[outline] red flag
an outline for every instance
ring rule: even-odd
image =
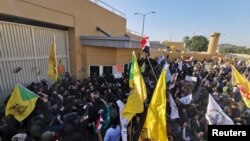
[[[147,53],[149,57],[150,54],[149,52],[150,52],[149,46],[150,47],[149,41],[149,37],[147,36],[148,37],[143,37],[140,43],[141,43],[141,45],[143,52]]]
[[[185,62],[188,62],[193,60],[193,56],[185,56],[184,59]]]
[[[116,69],[118,73],[122,73],[123,71],[123,66],[121,64],[117,64],[116,67]]]

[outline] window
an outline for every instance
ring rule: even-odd
[[[113,72],[113,67],[111,66],[103,66],[103,74],[108,75],[108,74],[112,74]]]
[[[90,75],[91,77],[98,76],[99,76],[100,73],[99,66],[90,66]]]
[[[124,64],[124,72],[127,71],[129,71],[131,66],[131,63],[127,63],[129,64]]]

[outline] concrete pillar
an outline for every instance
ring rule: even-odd
[[[220,37],[220,33],[218,33],[214,32],[210,34],[210,39],[207,51],[208,54],[215,54],[217,49],[219,37]]]

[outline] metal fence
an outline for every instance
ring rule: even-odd
[[[125,18],[126,15],[125,12],[123,12],[113,7],[106,3],[101,0],[89,0],[92,2],[110,11],[124,18]]]

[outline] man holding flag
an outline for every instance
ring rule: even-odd
[[[143,37],[140,43],[141,43],[141,45],[143,52],[145,52],[147,56],[150,56],[150,48],[149,37],[147,36],[145,37]]]

